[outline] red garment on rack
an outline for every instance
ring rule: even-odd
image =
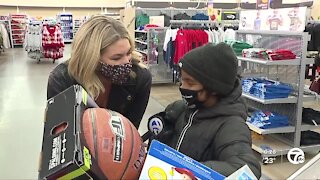
[[[42,40],[43,52],[44,57],[47,58],[58,59],[63,57],[63,51],[64,43],[61,28],[59,25],[50,26],[48,25],[44,25],[43,28]]]
[[[44,48],[55,47],[64,47],[64,43],[62,34],[61,27],[58,25],[53,26],[45,25],[43,27],[42,44]]]
[[[188,33],[185,31],[180,29],[177,33],[175,42],[175,46],[174,63],[177,64],[178,64],[180,60],[183,56],[184,54],[188,52],[188,36],[187,38]]]
[[[201,30],[184,29],[180,29],[177,33],[175,42],[175,46],[174,63],[177,64],[178,64],[180,60],[186,53],[195,48],[199,47],[208,43],[208,35],[205,31]]]

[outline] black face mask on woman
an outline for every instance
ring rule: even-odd
[[[112,83],[120,85],[124,84],[129,79],[130,73],[132,69],[132,65],[133,64],[129,63],[118,65],[111,65],[100,62],[101,66],[101,70],[100,70],[102,74],[103,75],[107,78],[110,78]]]
[[[192,108],[196,108],[196,107],[198,108],[202,106],[202,101],[201,103],[198,99],[198,93],[203,90],[196,90],[198,91],[194,90],[186,89],[180,87],[179,89],[183,99],[185,100],[188,106],[188,107]]]

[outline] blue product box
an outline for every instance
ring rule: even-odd
[[[149,149],[139,180],[154,180],[158,179],[160,180],[173,179],[177,180],[186,179],[195,180],[199,179],[204,180],[222,180],[226,177],[200,163],[185,155],[166,145],[159,142],[160,141],[153,140]]]

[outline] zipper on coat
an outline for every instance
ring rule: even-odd
[[[187,130],[191,127],[193,119],[195,115],[198,111],[197,109],[196,111],[189,116],[188,122],[184,127],[180,135],[176,146],[176,150],[179,151],[181,144],[185,135]]]

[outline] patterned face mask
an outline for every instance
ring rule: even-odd
[[[132,64],[130,63],[123,64],[119,65],[111,65],[100,62],[101,64],[101,73],[106,77],[111,79],[112,83],[116,84],[121,85],[127,81],[129,77],[132,68]]]

